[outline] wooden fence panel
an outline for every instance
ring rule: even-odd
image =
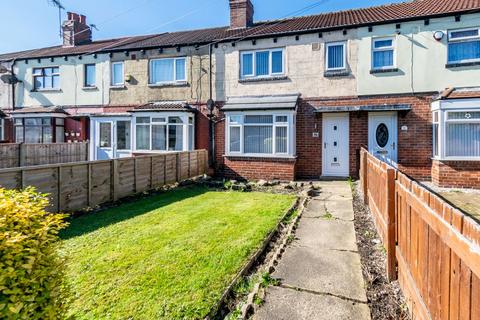
[[[89,168],[88,164],[80,164],[82,165],[62,166],[60,168],[60,185],[59,190],[61,191],[60,195],[59,204],[60,210],[70,212],[82,209],[89,206],[89,171],[88,173]]]
[[[413,319],[466,319],[475,320],[480,319],[480,250],[480,225],[457,209],[452,207],[445,201],[399,171],[396,176],[385,177],[383,169],[388,170],[364,150],[361,154],[361,187],[367,195],[368,202],[380,233],[385,233],[385,226],[381,226],[383,217],[388,216],[382,203],[384,197],[376,193],[383,191],[378,187],[385,183],[384,179],[394,181],[395,189],[395,240],[381,238],[385,241],[396,242],[395,258],[398,265],[398,277],[400,285],[406,297],[408,306]],[[391,258],[387,249],[387,261]]]
[[[157,155],[153,157],[152,158],[152,187],[155,188],[165,185],[165,180],[166,160],[165,162],[166,156],[164,155]]]
[[[110,160],[43,165],[40,166],[0,169],[0,186],[9,189],[18,189],[28,186],[34,186],[40,192],[49,194],[51,205],[48,209],[52,211],[77,211],[89,207],[93,207],[106,202],[115,200],[167,184],[177,182],[177,176],[183,180],[200,175],[207,170],[203,167],[198,169],[197,159],[206,159],[206,150],[189,152],[162,154]]]
[[[35,186],[38,192],[43,193],[49,194],[50,203],[49,210],[54,212],[59,210],[59,191],[59,166],[47,167],[43,166],[39,168],[23,170],[23,174],[22,181],[23,186]]]
[[[113,161],[101,161],[99,162],[89,163],[90,169],[90,182],[89,193],[90,197],[89,202],[89,207],[94,207],[102,203],[114,200],[113,199],[111,191],[111,186],[113,181],[111,173],[113,165]]]
[[[165,169],[166,177],[165,175],[166,183],[167,184],[171,184],[176,182],[177,180],[177,155],[175,154],[167,154],[165,160]]]
[[[152,156],[143,156],[134,158],[135,162],[135,192],[143,192],[152,188],[151,180],[152,168]]]
[[[84,161],[88,161],[88,153],[89,147],[87,142],[83,142],[79,143],[61,143],[39,144],[23,144],[25,143],[0,144],[0,168],[9,168],[40,165],[48,164],[65,163]]]
[[[117,164],[114,174],[115,186],[114,188],[115,192],[115,199],[119,199],[130,195],[135,193],[135,158],[125,158],[123,159],[117,159],[113,161],[118,163]]]

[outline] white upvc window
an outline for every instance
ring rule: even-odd
[[[475,62],[480,61],[480,28],[476,27],[476,28],[461,29],[448,31],[448,63],[462,63]]]
[[[60,73],[58,65],[53,67],[45,67],[33,68],[33,84],[34,90],[60,90]]]
[[[475,101],[438,102],[434,108],[432,113],[433,137],[433,154],[434,158],[442,160],[480,160],[480,100]]]
[[[186,57],[179,57],[177,58],[170,58],[154,59],[150,60],[149,67],[149,72],[150,76],[149,83],[152,84],[160,84],[182,82],[186,81]]]
[[[280,76],[285,74],[285,59],[284,48],[278,48],[274,49],[270,49],[251,51],[244,51],[240,53],[240,75],[242,79],[247,78],[262,78],[267,77]]]
[[[227,113],[226,140],[226,145],[227,155],[232,156],[271,157],[291,157],[295,155],[295,126],[294,111],[289,111],[283,112],[279,111],[271,112],[252,111],[246,112],[232,112]]]
[[[194,150],[194,141],[195,137],[194,128],[194,117],[192,114],[178,113],[170,113],[166,114],[162,113],[149,113],[145,114],[136,114],[134,118],[135,128],[135,137],[134,139],[136,151],[189,151]]]
[[[395,44],[395,37],[384,37],[382,38],[376,38],[372,39],[372,69],[374,70],[394,68],[395,66],[396,55]]]
[[[325,50],[325,55],[326,61],[325,59],[326,70],[330,71],[341,70],[346,69],[347,59],[346,46],[346,42],[338,42],[326,43]]]
[[[124,84],[124,80],[125,76],[124,71],[124,63],[125,62],[122,61],[118,62],[112,62],[111,65],[111,85],[114,86],[123,86]]]

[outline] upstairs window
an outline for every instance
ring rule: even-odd
[[[241,57],[240,69],[241,78],[268,77],[280,75],[284,74],[284,49],[272,49],[270,50],[265,50],[242,52]]]
[[[334,43],[326,43],[326,70],[341,70],[346,69],[346,42],[336,42]]]
[[[44,68],[33,68],[33,76],[34,90],[56,90],[60,89],[60,80],[59,67],[48,67]]]
[[[120,86],[124,85],[124,63],[122,62],[113,62],[111,66],[111,85],[114,86]]]
[[[155,59],[150,61],[150,84],[158,84],[167,83],[182,82],[186,81],[186,58],[168,58],[166,59]]]
[[[474,28],[472,29],[453,30],[448,32],[448,63],[463,63],[480,61],[480,28]]]
[[[393,38],[381,38],[377,39],[373,39],[372,48],[372,69],[384,69],[393,68],[395,64],[394,59],[395,61],[395,44]]]
[[[85,65],[84,66],[84,87],[95,87],[96,85],[96,68],[95,64],[87,64]]]

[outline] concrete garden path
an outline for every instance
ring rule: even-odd
[[[370,313],[367,302],[364,280],[362,275],[360,257],[357,247],[353,219],[352,193],[347,182],[343,181],[327,181],[317,183],[321,188],[319,194],[313,198],[308,205],[299,222],[296,234],[296,238],[286,250],[271,277],[281,280],[280,285],[268,287],[264,303],[254,315],[254,319],[283,319],[287,320],[304,319],[354,319],[359,320],[370,319]]]

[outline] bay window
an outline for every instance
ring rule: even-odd
[[[441,160],[480,160],[480,100],[475,108],[463,108],[469,103],[463,100],[462,102],[442,103],[437,104],[441,107],[435,108],[433,112],[433,143],[434,157]]]
[[[193,116],[177,115],[161,116],[163,115],[137,115],[135,118],[135,149],[142,151],[188,151],[194,149],[194,121]]]
[[[380,38],[372,40],[372,69],[382,69],[393,68],[395,64],[395,47],[394,38]]]
[[[274,49],[241,52],[240,70],[241,78],[255,78],[270,77],[282,75],[285,73],[284,69],[284,48]]]
[[[326,43],[326,70],[341,70],[346,69],[346,42],[336,42],[332,43]]]
[[[172,58],[154,59],[150,61],[150,84],[161,84],[165,83],[186,82],[186,58],[182,57],[183,58]]]
[[[14,123],[15,141],[18,143],[22,142],[25,143],[43,143],[64,142],[64,118],[38,117],[26,117],[24,118],[15,118]]]
[[[227,155],[264,156],[275,156],[282,157],[294,156],[295,152],[294,135],[295,137],[294,112],[278,113],[273,114],[254,112],[243,112],[245,113],[227,114],[227,124],[226,133],[227,139],[226,143]]]
[[[480,61],[480,28],[472,28],[470,29],[452,30],[448,32],[448,63],[462,63],[475,62]]]

